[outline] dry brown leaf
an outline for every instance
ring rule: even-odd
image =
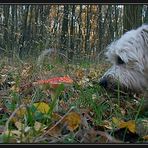
[[[18,130],[20,131],[25,128],[25,125],[22,123],[17,121],[17,122],[14,123]]]
[[[14,84],[10,89],[12,91],[18,93],[20,90],[20,88]]]
[[[13,116],[11,120],[13,121],[11,122],[15,122],[14,123],[18,121],[19,121],[19,119],[23,118],[25,114],[26,115],[27,114],[27,110],[26,107],[21,107],[23,108],[18,109],[14,116]]]
[[[76,70],[75,74],[77,78],[82,79],[83,78],[85,74],[84,75],[84,70],[83,69],[80,69]]]
[[[34,124],[34,129],[37,131],[44,131],[47,127],[47,126],[41,123],[36,121]]]
[[[23,65],[25,66],[21,73],[21,77],[24,79],[28,78],[29,77],[31,73],[32,67],[31,65],[25,64],[27,65]]]
[[[95,69],[91,69],[88,75],[90,77],[88,78],[94,79],[98,76],[97,71],[96,73]]]
[[[48,134],[52,136],[57,137],[61,135],[61,129],[62,131],[61,124],[59,124],[57,125],[48,132]]]
[[[19,138],[22,137],[24,137],[24,135],[21,131],[17,130],[10,130],[12,131],[8,130],[3,133],[4,135],[15,136]]]
[[[57,121],[61,119],[63,117],[61,116],[60,115],[56,113],[52,113],[52,120]]]
[[[108,129],[113,129],[111,122],[110,122],[106,120],[103,121],[103,126]]]
[[[20,122],[16,122],[14,123],[18,130],[22,132],[22,131],[27,132],[32,128],[28,126],[26,126],[22,123]]]
[[[78,128],[81,122],[81,118],[79,114],[75,112],[70,112],[64,119],[63,121],[65,121],[63,122],[67,124],[67,128],[71,131],[73,131]]]
[[[0,78],[0,85],[1,85],[6,81],[8,76],[6,74],[2,75],[1,73]]]

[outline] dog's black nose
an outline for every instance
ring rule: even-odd
[[[106,78],[102,78],[99,83],[99,85],[105,88],[107,88],[108,83]]]

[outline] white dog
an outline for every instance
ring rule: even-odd
[[[111,68],[106,72],[100,80],[100,85],[107,89],[108,90],[114,90],[118,87],[122,90],[130,91],[135,92],[142,92],[146,90],[147,90],[148,86],[148,25],[145,24],[135,30],[131,30],[127,32],[119,39],[113,42],[107,47],[108,51],[106,53],[106,57],[107,55],[109,61],[113,64]]]

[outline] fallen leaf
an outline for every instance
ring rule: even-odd
[[[112,120],[115,125],[119,128],[127,128],[130,132],[135,133],[136,131],[136,124],[134,120],[130,120],[126,122],[122,120],[118,119],[114,117],[113,116]]]
[[[111,124],[112,123],[106,120],[103,121],[103,126],[106,128],[111,130],[113,128]]]
[[[34,124],[34,129],[37,131],[44,131],[47,127],[47,126],[41,123],[36,121]]]
[[[12,122],[14,122],[14,123],[18,121],[19,121],[19,119],[23,118],[25,114],[26,115],[27,114],[27,110],[26,107],[20,107],[22,108],[18,109],[14,116],[12,118]]]
[[[133,133],[137,132],[136,131],[136,124],[134,120],[129,120],[129,121],[121,123],[120,126],[120,128],[124,128],[125,127],[129,129],[129,131],[131,131]]]
[[[48,132],[48,134],[52,136],[57,137],[61,135],[61,131],[62,127],[61,129],[61,124],[59,124],[57,125]]]
[[[81,122],[81,118],[79,114],[75,112],[71,112],[66,116],[65,117],[63,121],[65,121],[63,122],[67,124],[67,128],[71,131],[73,131],[78,128]]]
[[[61,119],[63,117],[58,114],[53,112],[52,115],[52,120],[57,121]]]
[[[98,75],[96,71],[94,70],[96,69],[91,69],[88,75],[89,78],[91,79],[95,79]]]
[[[77,78],[82,79],[83,78],[85,74],[84,75],[84,70],[83,69],[80,69],[76,70],[75,74]]]
[[[18,86],[14,85],[10,88],[11,91],[16,92],[18,93],[20,90],[20,88]]]
[[[18,130],[22,132],[22,131],[27,132],[32,128],[28,126],[26,126],[22,123],[20,122],[16,122],[14,123]]]
[[[1,74],[0,77],[0,85],[2,85],[6,80],[8,76],[6,74],[4,75]]]
[[[15,136],[14,135],[18,137],[22,136],[23,138],[24,136],[24,134],[18,130],[10,130],[12,131],[8,130],[3,133],[3,134],[11,136]]]
[[[19,123],[18,121],[14,123],[18,130],[20,131],[25,128],[25,125],[20,122]]]
[[[21,73],[20,76],[24,79],[28,78],[30,76],[32,68],[32,66],[27,64],[27,62],[24,66],[24,68]]]
[[[44,102],[40,102],[32,104],[37,108],[38,111],[42,113],[46,113],[47,114],[48,113],[50,108],[48,104]]]
[[[143,137],[144,140],[148,140],[148,135],[144,136]]]

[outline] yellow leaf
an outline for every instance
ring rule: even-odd
[[[44,113],[48,113],[48,112],[50,108],[48,104],[44,102],[40,102],[32,104],[36,107],[39,112]]]
[[[113,116],[112,120],[115,125],[119,128],[127,128],[130,132],[135,133],[136,131],[136,124],[134,120],[130,120],[126,122],[122,120],[118,119],[114,117]]]
[[[79,114],[75,112],[71,112],[64,118],[64,122],[68,123],[67,124],[67,128],[71,131],[73,131],[78,128],[81,122],[81,119]]]
[[[148,140],[148,135],[144,136],[143,137],[144,140]]]
[[[126,122],[126,126],[129,130],[130,132],[135,133],[136,131],[136,124],[134,120],[130,120]]]
[[[114,124],[118,126],[120,122],[120,120],[114,117],[113,116],[112,120]]]

